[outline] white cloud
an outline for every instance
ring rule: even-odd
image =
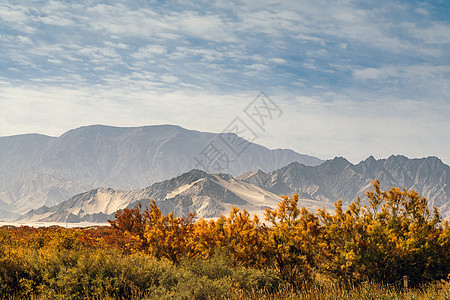
[[[117,49],[123,49],[121,50],[128,49],[129,49],[129,45],[124,43],[118,42],[120,43],[108,42],[110,41],[105,41],[104,44],[105,46],[110,47]]]
[[[62,62],[61,60],[57,59],[48,58],[47,61],[51,63],[57,64],[61,64]]]
[[[210,62],[221,60],[229,54],[225,51],[218,51],[214,49],[203,49],[184,47],[177,47],[175,51],[171,53],[172,58],[173,57],[180,58],[190,58],[190,59],[199,57],[201,61],[202,60]]]
[[[232,23],[222,19],[219,15],[212,15],[202,16],[192,12],[184,12],[165,17],[165,22],[175,25],[178,31],[192,37],[219,42],[236,42],[237,40],[230,27]]]
[[[395,92],[399,97],[401,95],[418,99],[423,99],[423,101],[429,101],[427,98],[438,100],[448,99],[447,95],[450,93],[450,65],[409,65],[405,66],[391,65],[386,65],[379,68],[373,68],[355,69],[352,71],[353,77],[358,80],[373,80],[387,88],[390,87],[395,87]],[[392,94],[394,90],[388,90]]]
[[[45,24],[49,25],[60,26],[64,27],[65,26],[72,26],[76,24],[71,20],[62,17],[54,16],[55,15],[51,16],[39,17],[38,20]]]
[[[285,64],[288,62],[285,59],[281,58],[271,58],[267,61],[272,62],[278,64]]]
[[[257,64],[253,64],[246,66],[246,68],[253,71],[260,72],[266,71],[270,69],[268,65],[257,63]]]
[[[320,49],[316,50],[313,50],[307,51],[306,55],[313,57],[321,57],[326,56],[328,55],[328,51],[325,49]]]
[[[175,76],[169,75],[162,75],[160,76],[162,81],[169,83],[174,83],[179,81],[179,78]]]
[[[167,53],[167,51],[166,47],[159,45],[151,44],[144,47],[140,47],[137,52],[132,54],[131,56],[137,59],[142,59],[151,58],[155,56],[156,55],[162,55]]]
[[[415,12],[422,15],[426,16],[430,15],[429,11],[424,8],[419,8],[421,7],[414,9]]]
[[[33,44],[32,40],[28,37],[19,35],[18,37],[17,35],[17,39],[20,43],[24,44],[28,44],[29,45]]]
[[[26,7],[25,6],[15,5],[10,5],[7,3],[3,3],[0,7],[0,17],[4,22],[19,23],[25,23],[28,19],[28,11]]]
[[[27,33],[31,34],[36,32],[36,28],[28,24],[33,17],[31,16],[27,7],[19,5],[14,4],[14,5],[8,3],[0,4],[0,18],[5,24],[10,26],[15,30],[19,31],[23,33]]]
[[[371,79],[378,79],[384,77],[384,76],[383,72],[379,69],[371,68],[366,68],[364,69],[358,69],[353,71],[353,77],[356,79],[362,80]]]
[[[133,10],[122,4],[110,5],[99,4],[87,8],[87,16],[84,18],[85,22],[84,27],[88,29],[93,29],[97,31],[102,31],[117,35],[121,37],[125,36],[146,37],[157,36],[158,33],[171,28],[169,24],[164,23],[159,15],[155,12],[149,9],[141,9]]]
[[[325,41],[322,39],[317,37],[311,36],[306,35],[302,33],[295,35],[294,38],[297,39],[308,42],[315,42],[321,44],[323,46],[325,45]]]
[[[432,44],[441,45],[450,44],[450,25],[441,23],[434,22],[431,26],[423,28],[418,28],[415,24],[411,23],[407,23],[401,24],[407,28],[412,36],[422,41],[427,44]]]

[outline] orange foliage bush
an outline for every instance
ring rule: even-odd
[[[0,230],[0,253],[18,256],[10,249],[41,249],[55,252],[74,251],[86,249],[119,249],[123,253],[140,252],[159,258],[167,258],[177,265],[185,258],[199,258],[208,259],[218,254],[224,255],[235,266],[275,269],[281,278],[294,285],[299,285],[319,275],[333,280],[352,284],[369,280],[381,283],[394,283],[407,274],[412,285],[447,278],[450,273],[450,227],[448,221],[443,222],[436,208],[430,213],[427,200],[415,192],[397,188],[381,191],[379,181],[373,181],[373,191],[367,191],[366,206],[358,199],[344,211],[341,200],[336,203],[334,214],[321,209],[316,214],[298,206],[298,194],[291,197],[284,196],[277,208],[266,210],[264,223],[244,210],[233,208],[228,217],[222,216],[216,220],[194,220],[194,213],[184,217],[177,217],[172,214],[164,215],[153,200],[144,210],[141,205],[116,212],[114,220],[109,221],[111,226],[71,229],[56,227],[39,228],[3,226]]]

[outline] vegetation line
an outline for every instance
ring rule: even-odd
[[[334,215],[321,209],[316,214],[298,206],[298,195],[284,197],[276,209],[267,209],[264,223],[244,210],[233,208],[228,217],[222,216],[217,220],[194,220],[194,214],[183,217],[162,214],[154,201],[145,210],[142,206],[118,211],[110,222],[111,226],[74,229],[57,227],[39,228],[3,226],[0,232],[0,298],[9,299],[136,299],[170,298],[191,299],[243,298],[248,299],[284,299],[288,297],[301,299],[342,299],[450,299],[450,227],[448,221],[443,222],[436,208],[430,213],[427,200],[414,191],[395,188],[381,192],[378,181],[374,181],[372,190],[367,192],[367,206],[358,199],[344,211],[340,200],[336,203]],[[403,291],[403,276],[408,276],[409,293]]]

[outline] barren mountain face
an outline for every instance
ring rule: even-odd
[[[280,195],[300,194],[299,206],[303,206],[312,211],[322,207],[333,211],[333,204],[340,198],[346,205],[360,197],[364,203],[366,190],[371,189],[371,180],[380,179],[383,190],[393,186],[413,189],[429,199],[429,205],[438,207],[444,217],[450,216],[449,203],[449,167],[434,157],[419,159],[409,159],[403,156],[392,156],[387,159],[375,160],[372,156],[355,166],[343,158],[335,158],[315,167],[307,166],[295,162],[275,171],[268,173],[262,171],[248,172],[236,178],[226,173],[211,174],[195,169],[169,180],[156,183],[146,188],[127,191],[99,188],[78,195],[56,206],[42,208],[28,213],[19,220],[23,222],[105,222],[113,217],[115,210],[127,207],[134,207],[140,200],[145,207],[153,198],[164,214],[172,212],[178,216],[185,216],[190,212],[195,212],[198,218],[216,218],[231,211],[233,206],[246,210],[263,218],[263,212],[266,207],[274,208],[281,200]]]
[[[62,202],[77,194],[99,187],[122,189],[133,189],[145,187],[157,182],[174,177],[195,168],[215,173],[224,172],[236,175],[249,171],[261,169],[267,172],[277,169],[295,161],[309,165],[321,164],[321,160],[310,156],[299,154],[291,150],[270,150],[257,144],[249,143],[230,133],[224,135],[187,130],[177,126],[168,125],[127,128],[96,125],[79,128],[69,131],[57,138],[34,134],[0,138],[0,217],[17,216],[44,205],[52,206]],[[247,143],[244,151],[237,156],[228,142]]]

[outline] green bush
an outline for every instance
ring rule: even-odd
[[[269,269],[258,269],[234,265],[223,256],[217,255],[209,259],[184,259],[178,266],[165,259],[156,259],[143,253],[125,254],[117,250],[94,249],[53,251],[55,249],[36,249],[10,248],[0,246],[0,299],[180,299],[284,299],[288,298],[303,299],[450,299],[450,282],[444,281],[423,286],[411,291],[406,297],[400,289],[373,283],[348,287],[329,281],[318,281],[305,283],[300,288],[296,288],[280,279],[278,271]]]

